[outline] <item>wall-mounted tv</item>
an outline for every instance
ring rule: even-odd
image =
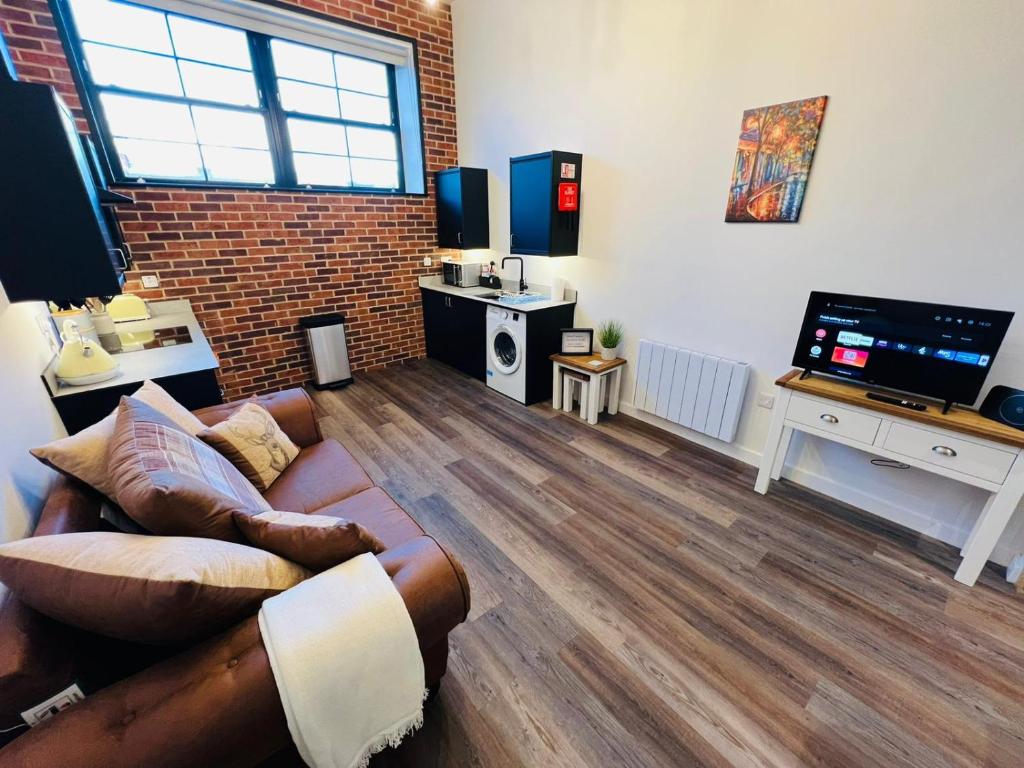
[[[1013,316],[1014,312],[819,292],[811,292],[793,361],[794,366],[878,386],[969,405],[976,400]]]

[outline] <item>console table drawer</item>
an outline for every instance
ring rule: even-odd
[[[955,438],[946,433],[941,433],[900,424],[893,424],[884,444],[885,449],[995,483],[1003,483],[1016,457],[1015,453]]]
[[[874,442],[881,422],[880,418],[809,398],[793,395],[786,414],[789,419],[817,429],[870,445]]]

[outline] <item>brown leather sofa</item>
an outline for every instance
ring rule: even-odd
[[[85,700],[53,716],[40,726],[6,734],[17,737],[0,750],[0,766],[25,768],[65,766],[116,768],[282,765],[294,763],[294,751],[255,615],[220,635],[189,648],[146,647],[99,637],[47,619],[4,592],[0,597],[0,731],[18,725],[20,711],[77,681],[87,693]],[[321,436],[312,402],[303,390],[295,389],[258,398],[302,451],[265,495],[275,509],[342,516],[365,525],[389,547],[379,557],[410,611],[424,660],[427,686],[436,687],[447,669],[448,633],[466,618],[469,608],[469,587],[463,568],[380,488],[376,488],[350,453],[339,442]],[[95,492],[72,480],[60,478],[47,499],[34,536],[106,528],[100,517],[101,500]],[[208,425],[225,419],[241,402],[200,410],[196,415]]]

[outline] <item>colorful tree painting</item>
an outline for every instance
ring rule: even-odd
[[[725,220],[729,222],[796,222],[799,217],[818,134],[827,102],[827,95],[814,98],[747,110],[743,114],[740,137],[733,171]]]

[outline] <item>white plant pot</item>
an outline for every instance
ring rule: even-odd
[[[617,357],[618,348],[602,348],[601,353],[601,358],[608,361],[616,359]]]

